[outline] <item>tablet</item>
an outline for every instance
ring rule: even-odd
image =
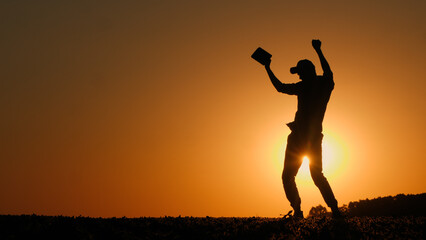
[[[263,49],[259,47],[255,51],[251,56],[253,59],[257,61],[263,65],[265,65],[268,61],[268,59],[270,59],[272,55]]]

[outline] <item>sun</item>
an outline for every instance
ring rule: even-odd
[[[311,181],[311,177],[309,167],[309,158],[306,156],[304,156],[302,160],[302,163],[300,168],[299,169],[297,176],[297,178],[306,181]]]
[[[332,180],[338,178],[344,174],[346,170],[348,159],[347,149],[343,141],[334,133],[329,131],[324,131],[324,138],[322,144],[322,162],[323,172],[327,179]],[[303,183],[312,182],[309,167],[309,158],[306,156],[304,156],[296,178]]]
[[[322,144],[322,160],[323,172],[326,178],[330,180],[335,180],[343,176],[347,169],[349,155],[347,146],[344,140],[339,135],[332,131],[324,129],[324,136]],[[274,159],[274,165],[273,169],[276,174],[281,174],[283,169],[284,156],[285,156],[286,139],[281,136],[276,136],[277,140],[273,146],[272,156],[270,157]],[[310,185],[313,182],[310,174],[309,165],[309,158],[305,156],[297,174],[296,178],[299,182]]]

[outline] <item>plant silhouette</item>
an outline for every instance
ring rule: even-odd
[[[323,206],[321,205],[317,205],[319,206],[313,207],[311,208],[309,212],[309,216],[313,217],[324,216],[328,213],[326,208]]]

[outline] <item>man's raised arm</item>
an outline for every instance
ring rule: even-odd
[[[322,69],[323,69],[323,75],[327,77],[333,77],[333,74],[329,65],[322,52],[321,47],[321,41],[319,40],[314,40],[316,39],[312,40],[312,45],[319,57]]]
[[[285,84],[280,81],[274,74],[270,68],[270,66],[271,60],[269,59],[270,60],[266,62],[265,67],[265,68],[272,83],[278,92],[285,93],[290,95],[294,95],[298,93],[299,89],[297,85],[298,84]]]
[[[270,67],[271,60],[269,59],[270,60],[266,62],[265,67],[265,68],[272,83],[278,92],[283,92],[284,85],[283,84],[279,79],[275,76]]]

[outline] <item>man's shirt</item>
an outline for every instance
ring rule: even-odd
[[[281,89],[278,91],[291,95],[297,95],[298,99],[298,106],[294,121],[288,124],[288,125],[292,131],[306,131],[310,133],[322,132],[322,124],[327,105],[332,91],[334,88],[333,76],[317,76],[316,80],[308,81],[302,81],[292,84],[283,84]]]

